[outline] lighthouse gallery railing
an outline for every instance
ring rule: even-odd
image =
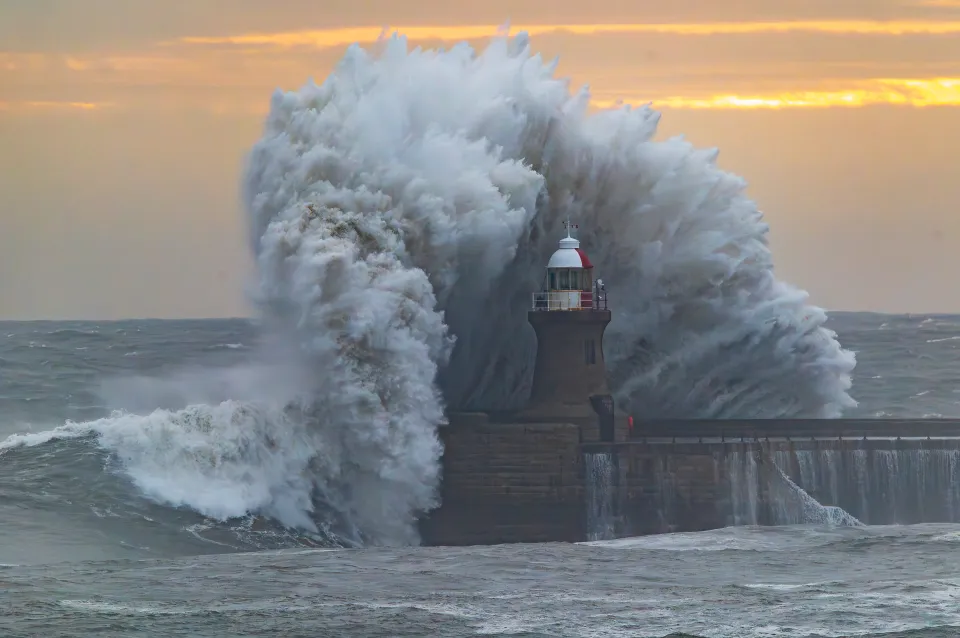
[[[559,311],[582,310],[607,310],[607,298],[605,292],[597,293],[585,291],[543,291],[532,293],[532,310],[537,311]]]

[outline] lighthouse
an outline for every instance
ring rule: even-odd
[[[538,345],[533,383],[529,403],[523,416],[536,419],[599,425],[598,439],[612,441],[614,417],[613,401],[608,388],[602,348],[604,331],[611,318],[603,280],[595,277],[593,264],[571,232],[579,226],[566,221],[566,234],[547,263],[541,290],[533,293],[528,319],[536,333]]]

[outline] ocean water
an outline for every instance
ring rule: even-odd
[[[658,113],[647,107],[591,112],[589,91],[575,91],[522,35],[495,38],[482,52],[462,44],[443,50],[410,49],[402,36],[384,39],[369,50],[351,46],[324,82],[276,94],[240,181],[256,277],[249,290],[258,321],[0,324],[0,632],[5,636],[472,636],[789,636],[873,634],[952,635],[960,623],[954,550],[960,531],[956,526],[732,528],[706,533],[573,545],[418,548],[416,513],[436,506],[441,450],[436,434],[447,409],[519,407],[528,395],[536,343],[525,314],[568,220],[605,285],[613,315],[603,343],[611,389],[624,412],[661,417],[957,416],[959,318],[827,314],[774,273],[767,226],[743,179],[716,167],[717,149],[697,149],[683,139],[656,140]]]
[[[244,441],[183,410],[192,397],[225,396],[245,383],[253,358],[261,362],[265,339],[257,326],[245,320],[50,322],[0,323],[0,632],[5,636],[329,636],[664,636],[676,632],[708,637],[888,635],[949,636],[960,629],[960,525],[742,528],[573,545],[557,544],[457,548],[357,547],[333,527],[296,531],[277,522],[282,515],[233,514],[236,504],[288,498],[273,477],[272,458],[243,451]],[[859,358],[851,393],[859,403],[850,416],[960,416],[960,317],[832,313],[828,325]],[[229,421],[237,431],[257,421]],[[266,496],[250,495],[266,482]]]

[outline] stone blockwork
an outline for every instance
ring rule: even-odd
[[[425,545],[457,545],[526,542],[579,541],[584,537],[584,483],[579,427],[571,424],[525,423],[492,423],[480,415],[452,415],[450,425],[439,429],[445,447],[441,493],[442,505],[421,521],[421,534]]]
[[[611,318],[611,312],[607,310],[586,310],[582,311],[530,311],[527,318],[537,334],[538,347],[530,399],[525,412],[543,421],[564,421],[572,417],[596,418],[590,403],[591,395],[609,395],[602,347],[604,331]]]
[[[669,445],[652,445],[631,443],[610,445],[588,444],[581,446],[585,457],[608,456],[615,470],[607,485],[588,482],[585,486],[590,502],[606,502],[611,519],[601,526],[608,531],[600,536],[587,531],[591,539],[625,537],[679,531],[697,531],[722,527],[728,523],[730,493],[727,475],[722,469],[725,457],[723,446],[696,443]]]
[[[608,447],[610,453],[617,458],[618,475],[616,479],[617,491],[614,497],[617,520],[614,526],[616,536],[620,537],[679,531],[694,531],[723,527],[727,522],[724,514],[729,493],[723,473],[718,471],[718,461],[721,457],[721,451],[702,444],[681,444],[668,447],[649,445],[618,445]]]

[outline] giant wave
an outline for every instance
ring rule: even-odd
[[[400,35],[379,43],[375,52],[352,46],[325,82],[274,95],[263,135],[250,154],[243,187],[257,272],[253,298],[288,374],[271,373],[227,397],[209,395],[213,403],[139,417],[123,414],[68,430],[99,435],[100,444],[119,456],[138,485],[153,499],[223,519],[256,511],[301,529],[314,527],[319,507],[337,512],[361,543],[416,543],[416,516],[436,505],[441,447],[437,435],[447,409],[518,408],[529,392],[536,342],[525,313],[567,217],[580,224],[580,239],[607,285],[613,316],[603,349],[620,409],[644,417],[836,417],[855,403],[848,393],[855,361],[824,325],[825,312],[808,304],[806,293],[776,279],[762,215],[744,193],[745,182],[715,166],[717,151],[697,149],[682,139],[654,141],[659,114],[647,107],[590,112],[588,91],[576,91],[530,48],[526,34],[495,39],[480,52],[463,43],[445,51],[411,49]]]

